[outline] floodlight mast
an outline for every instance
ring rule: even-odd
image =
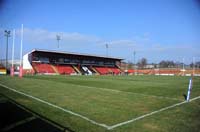
[[[108,44],[106,44],[106,57],[108,57]]]
[[[136,53],[135,49],[133,53],[134,57],[134,73],[136,76],[136,66],[135,59]]]
[[[57,43],[58,41],[57,48],[59,48],[59,41],[61,40],[61,36],[60,35],[56,35]]]
[[[14,54],[15,42],[15,29],[13,29],[13,39],[12,52],[12,68],[14,65]]]

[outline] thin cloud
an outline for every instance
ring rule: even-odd
[[[131,40],[125,39],[121,39],[119,40],[105,41],[100,41],[97,45],[100,47],[105,47],[106,45],[107,44],[108,44],[108,48],[122,49],[126,48],[124,49],[129,48],[134,48],[136,46],[136,42],[130,39]]]
[[[86,35],[78,33],[74,32],[76,33],[59,32],[52,32],[47,30],[41,29],[36,29],[24,28],[24,39],[30,42],[38,43],[39,42],[45,42],[52,41],[56,40],[56,35],[60,35],[62,40],[62,41],[66,41],[83,42],[92,42],[99,41],[99,38],[98,38],[94,36]],[[18,37],[19,35],[20,37],[21,32],[19,28],[16,33]]]
[[[157,61],[160,58],[172,58],[176,59],[178,57],[186,55],[191,57],[192,56],[199,56],[200,54],[197,48],[193,47],[189,44],[169,44],[167,45],[153,42],[150,37],[150,33],[146,33],[142,36],[137,36],[130,38],[123,39],[123,38],[118,39],[108,40],[102,38],[98,36],[92,35],[83,34],[76,32],[60,32],[50,31],[43,29],[37,28],[39,29],[24,28],[24,53],[25,53],[35,48],[52,50],[52,49],[75,52],[102,55],[106,53],[106,45],[107,43],[109,48],[108,50],[110,56],[115,56],[120,57],[131,60],[133,55],[133,51],[136,51],[136,55],[138,59],[145,56],[149,58],[156,58]],[[17,28],[16,33],[16,46],[18,49],[20,44],[21,30]],[[56,35],[61,35],[60,46],[61,47],[57,48],[57,44]],[[0,28],[0,37],[4,38],[4,29]],[[5,39],[3,39],[1,43],[5,43]],[[12,32],[11,35],[12,38]]]

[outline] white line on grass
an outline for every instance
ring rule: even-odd
[[[111,89],[99,87],[89,86],[75,84],[67,83],[68,84],[76,86],[88,88],[93,89],[95,89],[93,88],[101,90],[106,91],[118,92],[119,93],[120,92],[130,94],[139,95],[148,97],[152,97],[164,99],[168,99],[173,100],[182,101],[182,100],[175,98],[168,97],[162,96],[149,95],[145,94],[130,92],[124,91]]]
[[[151,97],[163,99],[167,99],[179,101],[183,101],[182,100],[175,98],[168,97],[164,96],[159,96],[144,94],[131,92],[118,90],[114,89],[116,90],[107,88],[99,87],[90,86],[75,84],[64,82],[67,84],[69,84],[73,86],[77,86],[86,88],[95,89],[106,91],[110,91],[120,93],[118,92],[124,93],[138,95],[149,97]],[[50,80],[46,80],[44,81],[48,81]],[[58,83],[63,83],[61,82],[60,82]]]
[[[179,106],[183,104],[187,103],[187,101],[184,101],[179,103],[163,108],[162,108],[156,111],[154,111],[150,113],[140,116],[136,118],[134,118],[130,120],[123,122],[119,123],[109,127],[108,130],[109,130],[122,126],[136,121],[144,118],[155,114],[169,109],[173,108],[177,106]],[[197,97],[196,97],[190,100],[190,102],[195,100],[200,99],[200,96],[199,96]]]
[[[105,124],[101,123],[99,123],[91,119],[89,119],[89,118],[74,112],[70,110],[68,110],[53,104],[45,101],[38,98],[22,92],[16,90],[0,83],[0,87],[1,86],[12,91],[23,95],[36,100],[40,102],[44,103],[48,105],[56,108],[68,113],[72,115],[74,115],[81,118],[86,120],[92,123],[93,124],[103,127],[107,129],[109,128],[109,126]]]
[[[56,108],[68,113],[76,116],[86,120],[98,126],[100,126],[106,128],[107,130],[111,130],[118,127],[131,123],[136,121],[147,117],[158,113],[181,105],[187,103],[187,101],[182,101],[184,102],[177,103],[173,105],[163,108],[160,109],[147,114],[145,114],[141,116],[137,117],[127,121],[119,123],[116,124],[111,126],[101,123],[99,123],[93,120],[89,119],[89,118],[79,114],[63,108],[58,106],[45,101],[30,95],[24,93],[11,88],[0,83],[0,87],[1,86],[12,91],[23,95],[29,97],[38,101],[44,103],[48,105]],[[200,99],[200,96],[196,97],[192,99],[190,99],[190,102],[195,100]]]

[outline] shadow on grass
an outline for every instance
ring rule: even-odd
[[[34,115],[34,114],[29,111],[27,111],[11,101],[10,101],[6,99],[2,99],[4,100],[0,100],[0,132],[59,132],[66,131],[72,132],[72,131],[65,128],[60,128],[55,125],[54,125],[48,121],[44,121],[46,120]]]
[[[183,94],[184,99],[187,100],[187,95],[185,94]]]

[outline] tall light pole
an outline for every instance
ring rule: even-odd
[[[106,57],[108,57],[108,44],[106,44]]]
[[[61,40],[61,36],[60,35],[56,35],[56,38],[58,43],[57,48],[59,48],[59,41]]]
[[[134,57],[134,73],[136,76],[136,66],[135,59],[136,53],[135,49],[133,53]]]
[[[134,57],[134,69],[135,67],[135,56],[136,54],[135,49],[133,53]]]
[[[13,29],[13,39],[12,52],[12,68],[14,65],[14,54],[15,42],[15,29]]]
[[[10,37],[10,33],[12,33],[8,30],[5,30],[6,42],[6,62],[5,67],[7,71],[8,68],[8,38]]]

